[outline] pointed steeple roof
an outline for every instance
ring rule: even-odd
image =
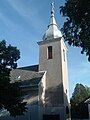
[[[48,40],[56,38],[62,37],[61,31],[58,29],[58,25],[57,25],[54,15],[55,14],[54,7],[54,3],[51,3],[51,11],[50,24],[49,23],[48,28],[45,33],[43,37],[43,40]]]

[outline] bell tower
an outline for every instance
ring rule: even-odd
[[[45,117],[55,117],[52,115],[58,115],[58,120],[63,119],[61,120],[65,120],[69,115],[69,95],[68,90],[69,92],[68,85],[68,76],[67,59],[67,48],[64,42],[64,37],[63,39],[62,34],[58,27],[58,26],[55,19],[55,12],[54,3],[52,3],[51,6],[51,13],[50,22],[46,31],[43,37],[43,40],[39,42],[38,41],[39,49],[39,71],[46,71],[46,78],[44,82],[45,82],[44,86],[45,92],[43,102],[43,106],[41,111],[43,111],[43,119],[45,120]]]

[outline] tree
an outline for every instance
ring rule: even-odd
[[[63,35],[65,39],[68,43],[71,47],[71,45],[73,46],[80,47],[81,49],[81,53],[84,54],[85,52],[87,57],[88,55],[88,59],[90,62],[90,0],[66,0],[66,1],[65,5],[60,7],[60,13],[65,17],[67,17],[66,22],[64,22],[64,26],[63,26],[62,30],[64,34]]]
[[[76,84],[75,88],[70,101],[71,105],[71,114],[72,118],[80,118],[78,119],[85,118],[83,119],[88,118],[88,108],[87,104],[84,103],[85,101],[89,96],[88,90],[87,90],[86,86],[84,86],[81,84]]]
[[[17,63],[16,63],[17,61],[20,57],[20,53],[18,49],[16,48],[18,47],[14,47],[10,45],[7,45],[5,40],[4,40],[0,42],[0,109],[4,108],[8,110],[6,111],[9,111],[10,115],[13,116],[19,115],[23,114],[23,113],[26,109],[25,107],[26,103],[23,103],[21,99],[21,94],[19,84],[17,82],[13,83],[11,83],[10,78],[10,72],[11,70],[16,68],[17,67]]]
[[[75,87],[74,91],[71,98],[71,102],[72,100],[76,106],[77,105],[82,102],[87,98],[88,98],[89,95],[87,90],[86,87],[85,88],[82,84],[78,84],[78,82]]]

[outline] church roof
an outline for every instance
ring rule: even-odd
[[[45,72],[38,72],[39,65],[35,65],[31,66],[28,66],[22,67],[15,69],[12,70],[10,74],[11,83],[15,82],[19,82],[20,87],[22,92],[22,100],[25,102],[27,102],[27,104],[36,105],[38,104],[38,87],[39,89],[38,85],[42,78]]]
[[[18,69],[18,68],[14,70],[12,70],[10,74],[11,80],[13,82],[18,81],[19,82],[20,81],[21,82],[21,86],[25,87],[36,86],[37,86],[44,74],[44,72],[39,72],[31,70],[29,68],[33,68],[31,67],[23,67],[21,68]],[[26,70],[27,68],[28,68],[28,70]]]
[[[12,83],[17,81],[18,82],[19,82],[22,92],[22,96],[23,94],[22,98],[24,102],[27,102],[27,104],[37,105],[38,103],[38,85],[42,78],[45,72],[38,72],[38,69],[39,65],[32,65],[34,66],[29,66],[17,68],[18,69],[13,69],[10,74],[10,78]]]
[[[37,71],[38,72],[39,65],[31,65],[33,66],[29,66],[19,67],[18,69],[24,70]]]
[[[88,98],[85,102],[85,103],[90,104],[90,98]]]
[[[62,37],[61,31],[59,29],[54,16],[55,11],[54,10],[54,3],[51,4],[52,7],[51,12],[50,25],[49,23],[48,28],[45,33],[43,37],[43,40],[50,40],[50,39]]]

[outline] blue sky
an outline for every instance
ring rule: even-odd
[[[7,43],[15,46],[19,49],[21,53],[21,57],[19,61],[18,62],[18,66],[26,66],[36,64],[38,64],[39,60],[39,49],[37,43],[38,41],[42,40],[42,38],[49,23],[50,17],[50,11],[51,7],[50,4],[51,2],[55,2],[55,17],[58,24],[60,28],[62,27],[65,19],[59,13],[59,7],[64,4],[65,0],[41,0],[0,0],[0,40],[6,39]],[[71,97],[71,93],[72,93],[76,83],[81,83],[90,87],[90,64],[87,60],[86,56],[80,54],[80,49],[78,48],[68,47],[68,67],[69,79],[70,95]]]

